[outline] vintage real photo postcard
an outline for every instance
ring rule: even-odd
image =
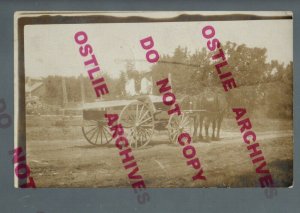
[[[132,188],[141,195],[138,199],[142,202],[149,199],[149,194],[145,194],[147,188],[258,187],[293,187],[293,12],[143,12],[16,12],[15,17],[15,137],[14,161],[15,186],[23,188],[34,187],[38,188],[83,187],[87,188],[118,187]]]

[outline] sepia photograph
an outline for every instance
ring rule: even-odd
[[[15,149],[20,148],[15,157],[22,151],[26,153],[26,163],[37,188],[102,188],[106,187],[147,188],[197,188],[216,187],[220,188],[259,187],[293,187],[293,16],[292,12],[183,12],[145,12],[45,13],[16,13],[15,21]],[[20,187],[17,178],[14,186]]]

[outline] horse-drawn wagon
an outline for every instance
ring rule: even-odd
[[[188,107],[181,107],[181,115],[175,115],[169,116],[167,112],[168,108],[163,104],[161,96],[147,95],[143,96],[140,96],[135,99],[129,100],[101,101],[97,102],[84,104],[83,113],[83,118],[82,131],[84,136],[88,142],[94,145],[100,145],[109,143],[112,139],[105,115],[107,113],[115,113],[119,114],[119,122],[123,127],[127,138],[128,138],[131,147],[136,148],[144,147],[150,142],[155,130],[167,130],[168,132],[170,142],[176,143],[178,135],[183,132],[187,132],[190,134],[193,128],[195,118],[196,114],[189,106],[190,105],[186,98],[181,99],[180,103],[187,102],[181,106],[186,106]]]

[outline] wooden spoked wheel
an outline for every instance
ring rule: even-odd
[[[150,141],[154,132],[154,118],[153,113],[150,109],[149,105],[146,102],[136,101],[131,103],[124,107],[120,114],[119,123],[122,124],[124,131],[129,143],[132,148],[140,148],[146,146]]]
[[[183,113],[182,111],[181,115],[178,115],[174,114],[170,117],[169,122],[167,127],[168,129],[169,134],[169,138],[170,142],[176,144],[178,141],[178,137],[181,133],[185,132],[191,135],[193,127],[194,121],[192,117],[187,113]]]
[[[87,120],[83,120],[82,129],[83,134],[87,141],[92,144],[95,145],[101,145],[109,143],[112,139],[109,128],[108,127],[105,122],[106,121]]]

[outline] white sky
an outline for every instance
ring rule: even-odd
[[[55,75],[76,76],[82,73],[86,75],[84,64],[84,58],[80,56],[78,49],[79,45],[74,42],[74,34],[79,31],[85,31],[89,38],[88,42],[93,46],[93,49],[102,70],[116,78],[122,70],[125,70],[126,60],[133,60],[135,64],[135,69],[146,71],[150,69],[151,64],[146,61],[145,56],[146,53],[140,45],[139,40],[148,36],[152,36],[155,44],[154,48],[158,51],[160,55],[167,54],[172,54],[174,50],[177,46],[186,47],[192,52],[207,46],[201,34],[202,28],[208,24],[214,26],[216,33],[216,37],[223,43],[230,41],[240,44],[244,43],[250,47],[263,47],[267,48],[268,60],[277,60],[286,64],[293,60],[293,43],[292,20],[257,20],[253,21],[227,21],[205,22],[185,22],[151,23],[138,23],[96,24],[66,24],[44,25],[29,25],[25,26],[25,72],[27,76],[36,77]]]

